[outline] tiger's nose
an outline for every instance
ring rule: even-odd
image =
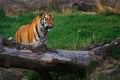
[[[53,28],[53,24],[49,25],[49,28],[52,29]]]
[[[46,29],[52,29],[53,27],[53,25],[48,25],[50,26],[46,26]]]

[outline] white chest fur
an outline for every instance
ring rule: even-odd
[[[33,45],[37,45],[35,46],[42,44],[47,44],[47,38],[48,32],[46,31],[41,31],[42,26],[39,22],[35,28],[34,27],[35,39],[33,41]]]

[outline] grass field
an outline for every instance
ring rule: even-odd
[[[53,30],[50,32],[49,33],[48,42],[48,46],[54,48],[65,49],[74,50],[78,50],[83,47],[85,47],[89,45],[98,43],[103,42],[109,42],[118,37],[119,35],[120,37],[120,16],[118,15],[114,15],[110,16],[100,15],[102,16],[95,14],[97,15],[83,14],[67,14],[69,15],[54,14],[55,22]],[[13,17],[7,16],[6,19],[2,19],[0,22],[0,33],[1,33],[7,38],[11,36],[14,37],[15,33],[20,26],[25,24],[29,24],[36,15],[37,14],[23,14],[25,15],[20,15],[17,17]]]

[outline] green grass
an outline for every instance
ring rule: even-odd
[[[120,35],[120,16],[116,15],[109,16],[105,16],[84,14],[75,14],[61,15],[55,14],[55,22],[53,30],[50,32],[49,33],[48,42],[48,46],[54,48],[65,49],[74,50],[78,50],[83,47],[85,47],[92,44],[103,42],[109,42],[116,38]],[[0,22],[0,33],[1,33],[7,38],[11,36],[13,36],[14,38],[15,33],[20,26],[26,24],[30,23],[32,20],[36,15],[37,14],[28,14],[24,15],[21,15],[17,17],[13,17],[7,16],[5,20]]]
[[[119,36],[120,36],[120,26],[119,28],[120,23],[119,16],[107,16],[91,15],[87,15],[81,14],[83,15],[77,14],[71,14],[69,15],[59,15],[55,16],[55,25],[53,31],[49,33],[49,36],[48,45],[51,47],[63,49],[70,49],[70,50],[72,49],[77,50],[81,48],[81,47],[85,47],[89,45],[101,42],[109,42],[111,41]]]

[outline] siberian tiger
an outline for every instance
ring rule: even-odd
[[[32,45],[37,46],[42,44],[46,44],[47,42],[48,31],[49,31],[53,28],[54,20],[52,13],[48,12],[45,12],[41,11],[39,15],[33,19],[33,20],[30,24],[21,26],[18,30],[15,35],[16,42],[26,45]]]

